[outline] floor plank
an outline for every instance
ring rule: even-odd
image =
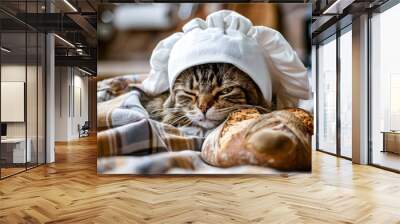
[[[291,175],[287,177],[275,176],[188,176],[182,177],[154,176],[150,177],[126,176],[96,176],[96,140],[92,137],[65,144],[56,144],[56,163],[39,167],[0,181],[0,223],[173,223],[400,223],[400,175],[369,166],[354,165],[349,161],[318,152],[313,153],[313,173]]]

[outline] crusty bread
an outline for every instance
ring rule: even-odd
[[[256,109],[250,108],[252,109],[244,109],[234,112],[230,115],[225,123],[221,132],[219,143],[222,149],[223,147],[236,133],[241,132],[246,129],[248,125],[252,120],[257,118],[260,117],[260,113]]]
[[[303,124],[307,130],[308,133],[312,135],[313,133],[313,118],[310,112],[307,111],[299,108],[289,108],[291,109],[286,109],[286,111],[290,112],[296,117],[303,122]]]
[[[201,156],[209,164],[220,167],[229,167],[241,165],[254,165],[271,167],[281,170],[292,170],[305,171],[311,169],[311,143],[310,141],[312,133],[312,116],[307,112],[301,109],[295,109],[277,110],[267,114],[261,114],[255,109],[243,109],[232,113],[223,125],[218,128],[215,132],[209,135],[203,145]]]

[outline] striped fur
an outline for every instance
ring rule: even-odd
[[[270,107],[265,101],[257,85],[253,82],[249,76],[233,65],[225,63],[211,63],[191,67],[183,71],[176,80],[171,92],[143,103],[153,118],[175,126],[195,126],[207,130],[214,128],[224,121],[230,112],[244,107],[255,106],[263,110],[268,111]]]

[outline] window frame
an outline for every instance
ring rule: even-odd
[[[352,158],[342,155],[341,150],[341,126],[340,111],[341,113],[340,106],[341,101],[340,92],[341,71],[340,62],[341,58],[340,51],[340,37],[346,33],[352,31],[352,23],[347,24],[342,28],[337,27],[336,32],[324,39],[316,43],[315,62],[316,60],[316,98],[315,96],[316,101],[315,105],[316,105],[315,111],[316,117],[315,124],[316,130],[316,151],[325,153],[348,160],[352,161]],[[332,41],[336,41],[336,62],[335,60],[336,66],[336,153],[329,152],[325,150],[320,148],[319,137],[319,122],[318,116],[320,108],[319,107],[319,96],[320,92],[319,87],[320,89],[319,83],[320,73],[319,75],[320,59],[319,52],[318,50],[322,44],[326,44]]]
[[[25,35],[25,72],[24,115],[24,126],[25,132],[24,136],[25,142],[25,164],[24,169],[5,176],[2,172],[2,168],[0,165],[0,181],[7,178],[40,166],[47,163],[47,113],[47,63],[47,32],[44,32],[33,27],[19,19],[5,9],[2,8],[0,2],[0,12],[4,13],[16,21],[22,23],[23,29],[12,31],[6,31],[0,30],[0,47],[2,44],[2,34],[9,33],[20,33]],[[27,150],[28,144],[28,121],[27,100],[28,68],[28,34],[32,34],[36,36],[36,45],[35,49],[36,53],[36,58],[33,63],[35,64],[36,68],[36,122],[32,125],[36,125],[36,136],[32,137],[36,139],[37,142],[36,147],[36,161],[28,166]],[[43,97],[41,106],[44,111],[43,117],[39,117],[39,83],[38,79],[39,73],[39,41],[40,41],[42,45],[41,53],[44,53],[41,56],[43,61],[41,73],[42,77],[43,90],[42,95]],[[41,155],[43,161],[39,163],[39,118],[43,123],[43,140],[42,151],[43,155]],[[36,13],[39,13],[39,2],[44,2],[40,0],[35,0],[30,2],[36,4]],[[27,10],[27,5],[28,1],[21,1],[24,5],[24,14],[29,13]],[[1,70],[3,60],[0,53],[0,82],[1,80]],[[41,39],[39,39],[39,34],[43,34]],[[1,143],[0,145],[0,157],[1,155]],[[45,8],[46,12],[48,11],[48,7]]]
[[[388,10],[397,5],[400,4],[400,0],[389,0],[377,7],[368,11],[368,30],[367,34],[368,42],[368,67],[367,71],[368,81],[368,108],[367,112],[368,120],[368,144],[367,161],[368,165],[379,168],[385,170],[397,173],[400,173],[400,170],[399,170],[382,165],[373,162],[373,137],[372,122],[373,124],[372,117],[373,116],[372,109],[372,90],[373,92],[372,83],[372,75],[373,70],[372,63],[373,46],[372,40],[373,42],[372,27],[372,21],[374,14],[379,14],[383,13]]]

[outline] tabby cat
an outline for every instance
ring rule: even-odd
[[[152,118],[178,127],[187,126],[199,127],[206,131],[214,128],[223,122],[232,111],[246,107],[256,107],[263,112],[267,112],[271,107],[264,99],[262,94],[258,87],[249,76],[232,64],[224,63],[209,63],[191,67],[183,71],[177,78],[174,84],[171,92],[167,92],[156,98],[145,97],[145,99],[142,103]]]

